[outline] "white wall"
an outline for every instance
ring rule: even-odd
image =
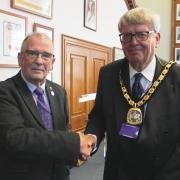
[[[136,0],[136,3],[138,6],[145,7],[152,10],[153,11],[159,14],[161,19],[161,42],[159,47],[157,50],[157,54],[161,57],[168,61],[170,60],[171,41],[171,0]]]
[[[10,7],[10,0],[1,0],[0,9],[4,10],[18,14],[28,17],[28,33],[32,32],[32,27],[34,22],[37,23],[52,27],[55,29],[54,33],[54,41],[56,61],[54,66],[53,75],[53,80],[59,84],[61,84],[61,33],[71,36],[86,40],[107,46],[111,47],[115,46],[120,47],[117,25],[120,17],[123,13],[127,11],[126,4],[125,6],[124,0],[97,0],[97,31],[95,32],[84,27],[83,24],[83,16],[84,0],[54,0],[54,7],[53,19],[51,20],[35,15],[18,10],[14,9]],[[0,80],[3,80],[8,77],[11,76],[19,70],[11,68],[5,69],[0,68]]]

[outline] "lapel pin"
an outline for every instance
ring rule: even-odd
[[[53,97],[55,94],[53,90],[52,91],[52,87],[50,87],[50,92]]]
[[[51,95],[54,96],[55,95],[54,91],[51,91]]]

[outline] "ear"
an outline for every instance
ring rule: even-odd
[[[155,45],[156,49],[158,47],[160,43],[160,39],[161,37],[159,32],[157,32],[156,35],[155,39],[156,37],[156,47]]]
[[[49,71],[52,71],[53,69],[53,65],[55,61],[55,58],[53,58],[51,65],[49,69]]]
[[[18,60],[18,64],[21,68],[22,62],[22,54],[20,53],[18,53],[18,58],[17,56]]]

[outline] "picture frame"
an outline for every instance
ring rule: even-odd
[[[28,12],[33,14],[38,15],[42,17],[49,18],[47,19],[52,19],[53,15],[53,0],[38,0],[38,2],[37,4],[37,0],[11,0],[11,7],[16,9]]]
[[[176,29],[176,44],[180,43],[180,26],[177,26]]]
[[[124,57],[124,54],[122,49],[118,47],[113,47],[113,60],[115,61],[121,59],[125,58]]]
[[[179,21],[180,19],[180,4],[176,4],[176,21]]]
[[[33,26],[33,32],[39,32],[47,34],[52,40],[53,43],[54,41],[54,28],[43,25],[38,23],[34,23]]]
[[[84,27],[85,27],[91,30],[96,31],[97,31],[97,0],[84,0]]]
[[[129,10],[137,7],[135,0],[124,0],[126,4],[127,9]]]
[[[24,39],[26,35],[27,27],[27,17],[13,13],[6,11],[0,9],[0,26],[1,42],[3,43],[0,43],[0,67],[18,67],[18,63],[17,58],[18,52],[20,52],[22,42]]]
[[[180,64],[180,48],[175,48],[175,62],[178,64]]]

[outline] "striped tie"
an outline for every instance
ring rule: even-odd
[[[132,88],[132,98],[135,102],[139,101],[144,91],[142,86],[140,82],[140,81],[143,76],[141,73],[137,73],[133,76],[135,76],[135,80]]]
[[[51,114],[50,110],[45,102],[44,98],[43,96],[44,92],[42,88],[38,87],[39,88],[36,88],[34,92],[37,96],[37,106],[42,119],[45,127],[49,130],[52,130],[53,129],[52,120]]]

